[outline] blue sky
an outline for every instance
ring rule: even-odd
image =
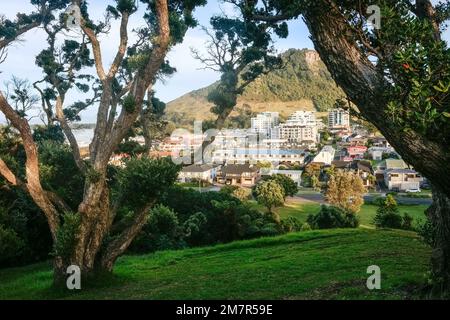
[[[174,76],[156,84],[157,96],[164,101],[168,102],[190,91],[204,87],[216,81],[220,76],[215,72],[201,69],[201,64],[192,57],[190,47],[203,48],[206,40],[203,32],[198,28],[189,31],[186,36],[184,42],[176,47],[170,52],[168,57],[171,63],[178,71]],[[40,69],[35,66],[34,61],[37,54],[46,47],[45,35],[42,30],[36,29],[26,34],[21,41],[10,48],[7,61],[0,66],[0,89],[4,90],[4,82],[11,78],[13,74],[18,77],[28,79],[32,82],[43,78]],[[309,38],[309,33],[302,20],[290,22],[290,36],[286,39],[276,40],[275,47],[281,52],[291,48],[314,48]],[[208,26],[211,15],[223,13],[233,14],[234,9],[230,5],[226,5],[217,0],[209,0],[207,6],[197,9],[195,15],[203,26]],[[118,47],[118,26],[115,22],[109,35],[104,36],[100,39],[102,46],[102,50],[106,67],[110,64]],[[12,19],[17,12],[31,12],[33,9],[28,0],[0,0],[0,13]],[[110,3],[114,1],[90,0],[90,13],[93,18],[101,19],[106,6],[104,2]],[[95,107],[82,113],[83,122],[93,122],[95,118]],[[130,22],[130,29],[140,25],[140,15],[136,14]],[[73,90],[67,99],[74,101],[80,98],[80,93]],[[0,123],[3,117],[0,113]],[[447,32],[446,38],[450,39]]]
[[[207,86],[219,79],[218,73],[207,70],[201,70],[201,64],[192,57],[190,47],[202,48],[206,40],[203,31],[198,28],[188,31],[183,44],[177,46],[170,52],[168,57],[172,65],[177,68],[177,73],[164,81],[156,84],[157,96],[164,101],[168,102],[190,91]],[[13,74],[18,77],[28,79],[32,82],[42,78],[40,70],[34,64],[35,56],[46,46],[44,32],[40,30],[34,30],[23,36],[22,41],[10,48],[7,61],[0,66],[0,88],[4,90],[4,82],[11,78]],[[308,32],[302,21],[291,22],[291,36],[276,43],[276,48],[281,52],[293,47],[298,48],[312,48],[312,44],[308,37]],[[208,26],[210,17],[214,14],[225,12],[232,15],[233,8],[216,0],[210,0],[206,6],[198,9],[195,14],[201,25]],[[12,19],[17,12],[31,12],[33,9],[28,0],[0,0],[0,13]],[[117,23],[114,23],[111,34],[101,38],[105,65],[111,62],[118,44],[118,33],[113,31],[118,29]],[[95,18],[101,19],[105,6],[105,1],[91,1],[90,8],[91,15]],[[88,110],[82,114],[83,121],[90,122],[94,120],[95,110]],[[138,26],[140,15],[136,14],[134,19],[130,20],[130,30],[134,26]],[[79,93],[75,91],[67,99],[77,100]]]

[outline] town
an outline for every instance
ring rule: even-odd
[[[295,111],[286,121],[282,121],[278,112],[262,112],[251,119],[251,127],[244,129],[226,129],[218,132],[209,150],[209,158],[205,156],[196,163],[191,164],[192,155],[201,147],[206,134],[173,133],[171,137],[153,144],[152,155],[156,157],[185,158],[190,165],[185,165],[180,174],[179,181],[183,183],[191,183],[205,185],[233,185],[251,188],[264,176],[279,174],[289,176],[301,187],[317,189],[324,181],[324,173],[330,168],[351,172],[360,177],[368,191],[387,192],[420,193],[422,188],[429,189],[428,181],[406,163],[384,137],[379,134],[370,131],[361,124],[352,122],[349,111],[337,107],[321,118],[317,118],[317,113],[312,111]],[[315,173],[317,179],[313,179],[307,174],[311,171]],[[121,160],[119,155],[114,161]]]

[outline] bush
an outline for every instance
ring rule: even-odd
[[[387,195],[386,199],[380,204],[374,219],[374,223],[377,228],[383,228],[404,229],[411,230],[413,218],[406,214],[402,217],[399,212],[398,206],[396,201],[392,195]]]
[[[378,210],[377,213],[374,219],[374,223],[377,228],[386,228],[401,229],[402,227],[402,216],[397,212],[390,212],[380,213]]]
[[[16,264],[15,260],[20,256],[25,244],[23,240],[16,234],[14,230],[6,228],[0,224],[0,266],[5,267],[3,266],[8,266]]]
[[[311,231],[312,229],[310,225],[308,225],[310,224],[306,222],[304,223],[303,223],[300,231],[304,232],[307,231]]]
[[[162,205],[158,205],[150,211],[148,222],[136,239],[134,240],[130,250],[139,253],[147,253],[160,250],[177,249],[184,247],[183,234],[177,215],[172,209]]]
[[[405,230],[412,230],[414,229],[413,224],[414,219],[407,213],[405,213],[402,218],[402,223],[401,228]]]
[[[219,191],[222,193],[227,195],[232,196],[243,202],[244,202],[251,199],[252,197],[252,190],[250,189],[239,187],[238,186],[226,185]]]
[[[343,210],[337,207],[329,206],[322,206],[320,212],[315,215],[310,215],[307,220],[308,224],[315,229],[322,229],[345,228],[357,228],[359,225],[359,221],[358,217],[354,214]]]
[[[164,194],[168,189],[174,185],[181,167],[176,165],[169,158],[153,159],[145,157],[140,158],[133,158],[126,162],[126,167],[118,170],[117,178],[117,182],[113,190],[114,193],[123,197],[123,199],[119,199],[124,207],[135,208],[142,208],[146,206],[148,202],[154,199],[156,200]]]
[[[428,218],[424,223],[419,223],[417,229],[418,234],[422,237],[423,241],[430,246],[433,247],[435,243],[435,228],[432,223]]]
[[[302,227],[302,224],[297,218],[293,217],[288,217],[288,218],[281,220],[281,225],[283,232],[288,233],[293,232],[297,232],[301,231]]]
[[[170,189],[164,196],[161,202],[166,206],[174,210],[177,214],[181,225],[184,226],[185,232],[191,224],[199,222],[194,233],[190,237],[186,236],[185,240],[189,246],[208,245],[219,243],[225,243],[237,240],[249,239],[257,237],[272,235],[282,233],[280,225],[269,215],[264,214],[244,203],[235,197],[225,192],[199,192],[193,189],[185,189],[177,186]],[[201,212],[202,217],[198,216]]]

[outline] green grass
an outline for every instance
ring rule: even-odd
[[[399,205],[399,211],[402,216],[405,213],[407,213],[413,218],[415,223],[424,222],[426,218],[425,211],[429,206],[425,205]],[[368,226],[373,226],[373,220],[376,214],[378,207],[374,205],[368,205],[364,205],[359,213],[360,221],[361,225]]]
[[[312,202],[300,202],[289,200],[284,207],[277,208],[275,211],[279,214],[281,218],[285,218],[291,216],[295,217],[302,222],[306,221],[309,214],[315,214],[319,212],[321,204]],[[399,209],[401,214],[407,213],[414,218],[415,223],[422,222],[426,219],[424,211],[429,207],[426,205],[399,205]],[[361,210],[358,214],[362,226],[369,227],[373,227],[373,221],[378,207],[374,205],[366,204],[362,206]],[[255,203],[251,205],[260,210],[266,210],[266,209]]]
[[[58,291],[51,290],[52,277],[50,264],[46,263],[0,271],[0,299],[392,299],[419,298],[417,289],[423,281],[427,269],[430,251],[412,232],[360,229],[315,231],[287,235],[279,237],[237,242],[213,247],[161,252],[144,256],[127,256],[120,259],[116,266],[113,278],[78,292]],[[370,291],[365,286],[368,275],[366,271],[369,265],[377,265],[381,268],[382,290]]]

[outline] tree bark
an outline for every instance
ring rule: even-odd
[[[433,189],[433,204],[427,211],[427,215],[431,222],[433,227],[433,248],[431,260],[433,276],[433,287],[431,293],[433,297],[438,297],[442,295],[442,293],[448,292],[450,288],[450,199],[438,189]]]

